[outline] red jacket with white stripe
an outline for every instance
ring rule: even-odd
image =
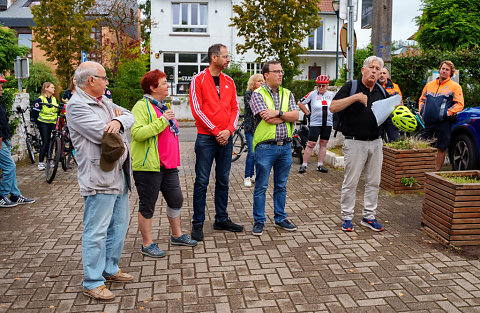
[[[239,112],[237,101],[235,85],[233,79],[224,73],[220,73],[219,79],[220,81],[220,98],[218,95],[215,83],[208,67],[203,71],[193,77],[190,87],[190,101],[192,113],[196,121],[197,132],[200,134],[212,135],[217,136],[220,131],[227,129],[233,134],[237,124]]]

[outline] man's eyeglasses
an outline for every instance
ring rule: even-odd
[[[281,70],[272,70],[268,72],[273,73],[274,73],[278,75],[285,75],[285,71]]]
[[[225,59],[231,59],[231,55],[227,54],[228,55],[217,55],[217,57],[221,57]]]
[[[326,87],[329,85],[323,84],[320,84],[316,86],[320,87]]]
[[[100,78],[104,80],[104,81],[108,81],[108,77],[106,76],[105,76],[91,75],[97,78]]]

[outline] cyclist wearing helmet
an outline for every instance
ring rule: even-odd
[[[441,62],[439,69],[439,78],[426,84],[422,92],[422,95],[419,101],[419,107],[420,113],[425,122],[425,129],[422,137],[427,139],[436,137],[436,147],[438,148],[436,164],[436,171],[440,170],[443,164],[450,137],[451,117],[463,110],[464,102],[462,88],[459,84],[449,79],[455,74],[455,68],[453,62],[447,60]]]
[[[379,77],[378,82],[387,92],[391,96],[398,94],[402,97],[402,94],[398,85],[394,83],[390,78],[390,75],[388,69],[384,67],[380,72],[380,76]],[[389,142],[396,141],[399,136],[399,132],[398,128],[393,125],[391,117],[388,117],[382,125],[380,125],[380,132],[384,138],[386,137],[386,141]],[[383,136],[384,133],[386,136]]]
[[[320,145],[318,153],[318,159],[317,170],[324,173],[328,172],[327,168],[322,165],[326,154],[328,140],[329,140],[332,128],[333,120],[333,114],[329,111],[330,104],[335,94],[327,89],[329,82],[329,77],[325,75],[321,75],[316,78],[317,90],[310,93],[300,101],[298,103],[299,108],[310,118],[309,132],[307,145],[304,153],[303,164],[300,166],[299,173],[305,173],[306,171],[308,162],[319,137],[320,137]],[[305,106],[309,104],[311,111]]]

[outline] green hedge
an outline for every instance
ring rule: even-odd
[[[284,86],[289,89],[290,89],[294,96],[296,102],[297,102],[303,97],[311,91],[314,90],[316,85],[315,80],[296,80],[298,81],[293,81],[288,85],[290,86]]]
[[[129,110],[131,110],[137,101],[141,99],[143,96],[143,90],[141,89],[133,89],[117,87],[112,87],[114,88],[110,88],[110,90],[112,94],[112,101],[116,104],[125,108]]]

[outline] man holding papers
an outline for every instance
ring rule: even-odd
[[[352,222],[356,197],[356,189],[360,176],[364,171],[365,183],[364,205],[361,225],[376,231],[383,231],[384,227],[375,220],[383,156],[382,151],[382,143],[376,118],[371,108],[374,101],[385,99],[389,96],[377,82],[379,75],[384,63],[380,57],[370,56],[363,63],[361,80],[358,79],[356,93],[350,96],[352,82],[347,82],[337,93],[330,106],[330,111],[333,113],[342,111],[343,127],[342,131],[345,138],[343,146],[343,151],[345,162],[344,178],[341,195],[342,231],[353,231],[354,227]]]

